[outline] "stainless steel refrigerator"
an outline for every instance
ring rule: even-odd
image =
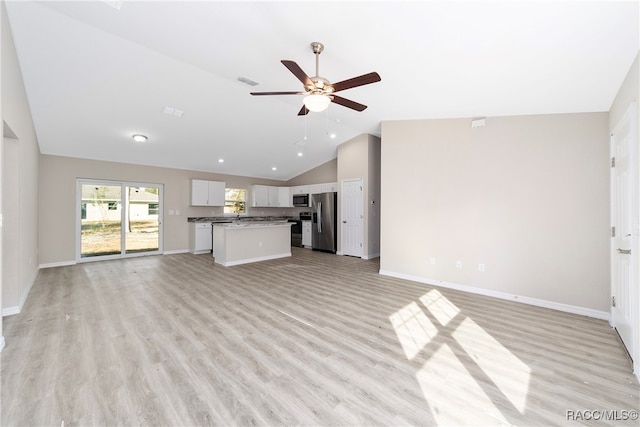
[[[312,248],[316,250],[336,253],[337,247],[337,192],[328,192],[330,193],[311,194],[313,212],[312,229]]]

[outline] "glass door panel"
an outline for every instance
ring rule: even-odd
[[[125,239],[125,253],[130,254],[135,253],[159,251],[159,245],[160,221],[159,223],[160,188],[156,186],[126,186]]]
[[[81,184],[81,224],[80,253],[81,258],[120,254],[122,245],[122,202],[122,185],[91,184]]]
[[[125,182],[78,180],[79,208],[78,260],[113,259],[131,256],[157,254],[162,253],[162,184],[148,184]]]

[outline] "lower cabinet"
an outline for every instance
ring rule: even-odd
[[[211,253],[212,249],[212,223],[201,223],[189,222],[189,252],[195,254]]]
[[[312,245],[312,222],[310,221],[302,221],[302,243],[303,247],[311,247]]]

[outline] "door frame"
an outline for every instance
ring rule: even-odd
[[[76,223],[76,262],[87,262],[128,258],[143,256],[163,254],[163,197],[164,185],[157,183],[148,183],[129,181],[121,181],[78,178],[76,181],[76,196],[75,201]],[[121,195],[121,203],[124,207],[126,203],[126,192],[123,190],[128,187],[158,187],[158,250],[153,251],[126,253],[126,231],[125,229],[127,209],[121,209],[121,253],[112,255],[103,255],[83,258],[81,255],[81,222],[82,184],[100,184],[112,186],[121,186],[122,190]]]
[[[615,157],[615,136],[623,127],[628,126],[629,138],[629,170],[631,187],[629,191],[630,203],[632,207],[631,218],[631,244],[630,267],[631,273],[629,294],[630,314],[631,342],[625,344],[633,361],[633,370],[636,376],[640,381],[640,343],[638,338],[640,334],[640,225],[640,144],[638,136],[638,117],[637,106],[634,101],[627,109],[621,119],[615,126],[610,135],[610,158]],[[616,328],[618,324],[613,305],[613,298],[617,296],[617,285],[615,281],[614,258],[618,256],[615,240],[611,234],[610,245],[610,326]],[[610,211],[611,227],[617,226],[614,222],[616,205],[615,169],[612,164],[610,171]]]

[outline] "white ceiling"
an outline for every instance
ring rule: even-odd
[[[363,133],[380,134],[380,121],[390,120],[607,111],[639,49],[639,1],[547,1],[303,2],[141,1],[123,0],[119,11],[102,1],[62,2],[5,1],[42,153],[287,180],[335,157],[337,145]],[[307,118],[297,116],[303,96],[252,97],[249,91],[296,91],[303,86],[279,61],[283,59],[295,60],[310,77],[316,73],[310,42],[321,41],[326,47],[320,58],[320,75],[335,82],[377,70],[383,81],[339,93],[370,108],[360,113],[332,103],[327,113],[310,113]],[[147,144],[135,144],[130,135],[140,132],[149,136]],[[260,83],[255,89],[237,81],[240,75]],[[166,106],[184,111],[180,118],[162,113]]]

